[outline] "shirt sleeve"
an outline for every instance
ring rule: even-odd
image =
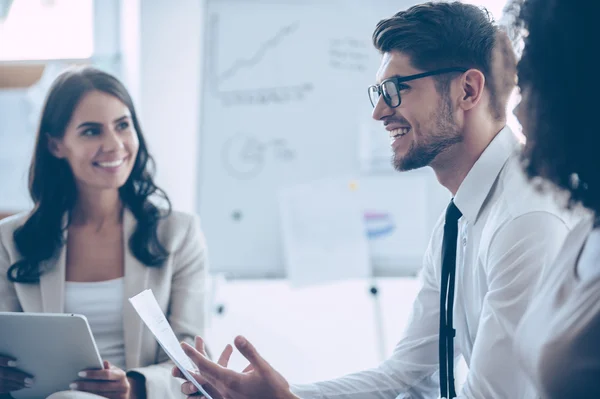
[[[484,298],[468,375],[459,397],[460,399],[473,398],[538,398],[532,385],[521,370],[513,349],[513,340],[517,326],[529,303],[532,295],[545,268],[553,262],[569,230],[563,221],[554,214],[539,211],[523,215],[509,222],[497,231],[489,246],[485,263],[487,279],[488,291]]]
[[[422,286],[414,303],[411,316],[403,337],[395,348],[391,357],[375,368],[351,374],[337,379],[304,385],[292,385],[292,391],[302,399],[393,399],[401,394],[400,398],[411,399],[435,397],[439,394],[439,383],[435,377],[438,368],[439,298],[439,272],[436,272],[434,258],[440,254],[440,248],[434,248],[433,242],[441,243],[441,225],[437,225],[424,257],[423,266],[420,277]]]

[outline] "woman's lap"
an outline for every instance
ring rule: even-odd
[[[57,392],[47,397],[46,399],[106,399],[103,397],[98,395],[85,392],[77,391],[60,391],[62,392]]]

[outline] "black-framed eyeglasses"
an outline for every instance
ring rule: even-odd
[[[375,107],[381,95],[383,95],[384,100],[390,108],[397,108],[401,103],[400,87],[402,83],[426,77],[448,73],[455,72],[465,73],[469,68],[452,67],[450,68],[444,68],[408,76],[400,77],[393,77],[385,80],[378,84],[369,86],[368,91],[370,100],[373,107]]]

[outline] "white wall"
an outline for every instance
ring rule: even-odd
[[[145,0],[139,2],[140,12],[139,30],[140,34],[140,55],[139,106],[141,114],[142,127],[157,164],[157,184],[167,191],[176,209],[187,211],[195,211],[198,138],[201,63],[200,59],[202,39],[203,0],[179,0],[175,2],[159,0]]]

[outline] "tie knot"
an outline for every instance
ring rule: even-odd
[[[446,211],[445,222],[448,223],[457,223],[458,219],[463,215],[452,200],[449,204]]]

